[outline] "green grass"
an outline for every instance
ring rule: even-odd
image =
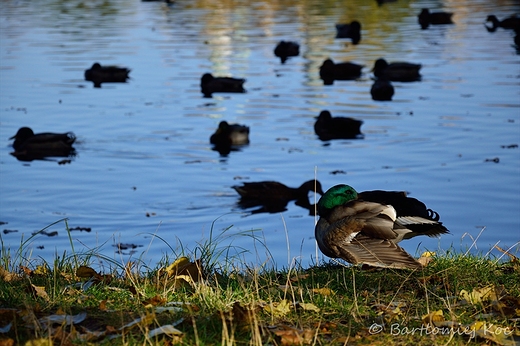
[[[100,255],[94,252],[63,254],[50,263],[33,261],[23,257],[23,249],[13,255],[3,249],[0,261],[0,329],[12,323],[8,331],[0,334],[0,344],[45,345],[84,345],[91,344],[120,345],[307,345],[479,345],[486,344],[515,345],[520,335],[520,261],[513,255],[506,261],[448,250],[420,271],[381,269],[377,270],[354,267],[332,262],[306,268],[275,269],[250,267],[238,261],[243,249],[233,249],[221,245],[226,236],[224,232],[200,244],[191,253],[185,249],[163,260],[154,268],[141,266],[139,261],[126,266],[103,259],[113,266],[91,280],[82,267],[92,265]],[[64,322],[46,323],[45,318],[52,315],[79,315],[86,314],[81,323],[69,324]],[[189,271],[167,267],[181,255],[191,257]],[[164,325],[174,325],[177,330],[174,334],[148,335],[149,331]],[[429,324],[425,316],[437,311],[435,324]],[[127,325],[140,317],[140,322]]]

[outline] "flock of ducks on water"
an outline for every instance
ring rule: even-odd
[[[319,219],[315,227],[315,236],[320,249],[327,257],[343,259],[353,264],[365,264],[370,266],[400,269],[420,269],[423,265],[398,245],[400,241],[420,235],[436,236],[450,232],[439,220],[440,216],[415,198],[408,197],[405,192],[373,190],[358,193],[349,185],[336,185],[324,192],[319,181],[311,179],[295,189],[274,181],[248,182],[232,187],[240,196],[239,205],[244,208],[260,207],[251,213],[272,213],[284,211],[290,201],[309,210],[310,215],[319,214]],[[73,145],[76,138],[73,133],[35,133],[29,127],[21,127],[13,138],[14,157],[27,161],[49,157],[65,157],[76,154]],[[373,70],[375,81],[371,89],[373,100],[391,101],[394,92],[391,81],[408,82],[420,80],[420,65],[406,62],[388,62],[381,58],[375,62]],[[319,115],[314,125],[315,132],[321,140],[362,138],[360,127],[363,121],[342,117],[333,117],[329,111],[323,110]],[[249,127],[221,121],[215,133],[211,135],[210,142],[222,154],[227,154],[234,147],[249,143]],[[320,68],[320,77],[326,85],[332,85],[335,80],[352,80],[360,77],[363,66],[348,62],[336,63],[327,58]],[[85,71],[85,80],[93,82],[95,87],[100,87],[104,83],[120,83],[129,80],[130,69],[114,66],[102,66],[95,62],[91,68]],[[229,92],[244,93],[245,79],[226,77],[216,77],[206,72],[201,79],[201,92],[207,98],[218,92]],[[422,29],[427,29],[430,25],[453,24],[451,12],[431,12],[424,8],[418,16],[418,21]],[[500,21],[493,14],[486,18],[493,25],[486,30],[493,32],[500,28],[516,30],[515,43],[519,47],[520,18],[513,16]],[[361,25],[357,20],[348,24],[336,24],[337,38],[351,38],[353,45],[361,42]],[[300,55],[298,42],[282,41],[275,48],[274,53],[284,64],[290,57]],[[310,204],[308,192],[315,192],[321,196],[317,204]]]

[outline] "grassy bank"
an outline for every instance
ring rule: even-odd
[[[427,267],[420,271],[360,268],[331,262],[309,268],[273,269],[251,268],[228,259],[220,263],[216,255],[222,252],[209,241],[192,252],[197,258],[182,257],[165,260],[154,268],[143,269],[138,263],[128,263],[125,267],[113,261],[111,267],[102,271],[94,265],[100,257],[95,254],[62,256],[51,263],[26,261],[21,253],[10,255],[3,248],[0,271],[0,345],[75,345],[90,344],[125,345],[292,345],[481,345],[485,344],[514,345],[520,341],[520,262],[515,255],[506,252],[503,260],[448,251],[441,256],[429,254]]]

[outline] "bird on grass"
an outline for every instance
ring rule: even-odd
[[[320,199],[317,204],[318,214],[320,218],[315,228],[315,235],[319,248],[327,256],[333,258],[341,258],[353,264],[364,264],[376,267],[403,269],[420,269],[423,265],[398,245],[401,240],[412,238],[419,235],[436,236],[450,232],[439,220],[439,215],[426,207],[423,203],[413,198],[407,197],[405,192],[382,191],[378,190],[359,193],[349,185],[340,184],[330,188]]]
[[[385,79],[379,79],[375,80],[371,88],[370,92],[373,100],[380,101],[391,101],[394,94],[394,88],[390,81],[389,81]]]
[[[201,91],[205,97],[211,97],[213,93],[245,93],[243,86],[246,80],[244,79],[228,77],[215,77],[209,73],[205,73],[201,78]]]
[[[289,187],[279,182],[273,181],[247,182],[240,186],[231,186],[241,196],[238,205],[244,209],[259,206],[262,208],[253,211],[252,213],[256,213],[265,212],[272,213],[285,211],[288,203],[294,200],[295,204],[308,209],[310,214],[314,216],[314,206],[309,201],[308,192],[315,192],[323,196],[322,186],[320,182],[316,180],[310,180],[303,183],[300,187],[296,188]]]
[[[285,41],[281,40],[277,45],[274,50],[274,54],[281,59],[281,60],[282,65],[289,57],[299,56],[299,44],[295,42],[291,41]]]
[[[353,44],[355,45],[359,43],[361,39],[361,24],[357,21],[353,21],[349,24],[336,24],[336,32],[337,30],[336,38],[349,38],[351,39]]]
[[[75,150],[72,145],[76,139],[75,135],[71,132],[63,133],[41,133],[35,134],[31,128],[27,127],[21,127],[15,135],[8,139],[15,139],[12,145],[15,151],[11,154],[20,160],[25,161],[31,161],[35,159],[43,159],[47,157],[67,157],[75,154]]]
[[[326,141],[333,139],[354,139],[363,137],[360,128],[363,123],[363,121],[348,117],[332,117],[331,113],[327,110],[324,110],[320,112],[314,125],[314,129],[320,140]]]
[[[374,66],[372,70],[376,78],[391,81],[408,82],[417,81],[421,79],[419,71],[421,69],[421,65],[407,62],[396,62],[388,63],[384,58],[380,58],[375,61]]]
[[[323,81],[325,85],[332,85],[335,80],[355,80],[361,76],[361,71],[364,65],[360,65],[353,63],[349,62],[335,63],[330,59],[326,59],[322,64],[319,71],[320,77]]]
[[[249,127],[244,125],[238,124],[230,124],[226,121],[221,121],[217,129],[210,137],[210,143],[214,145],[215,149],[222,154],[227,154],[231,151],[233,147],[238,146],[249,144],[249,135],[250,131]]]
[[[485,26],[489,32],[494,32],[497,28],[502,27],[500,28],[514,30],[519,33],[520,29],[520,18],[515,15],[513,15],[502,20],[500,20],[494,15],[489,15],[486,20],[486,22],[491,22],[492,26],[492,27]]]
[[[430,12],[428,8],[423,8],[418,17],[418,21],[422,29],[427,29],[431,25],[435,25],[454,24],[452,20],[453,13],[447,12]]]
[[[84,76],[86,81],[90,81],[94,83],[94,87],[100,88],[102,83],[125,83],[129,78],[129,74],[131,70],[127,68],[115,66],[103,66],[96,62],[92,66],[90,69],[85,70]]]

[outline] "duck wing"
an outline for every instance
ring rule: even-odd
[[[417,269],[422,267],[422,265],[402,248],[393,242],[388,240],[377,239],[361,236],[354,239],[350,246],[341,247],[340,249],[341,257],[346,259],[353,264],[361,263],[377,267],[393,268],[400,269]]]

